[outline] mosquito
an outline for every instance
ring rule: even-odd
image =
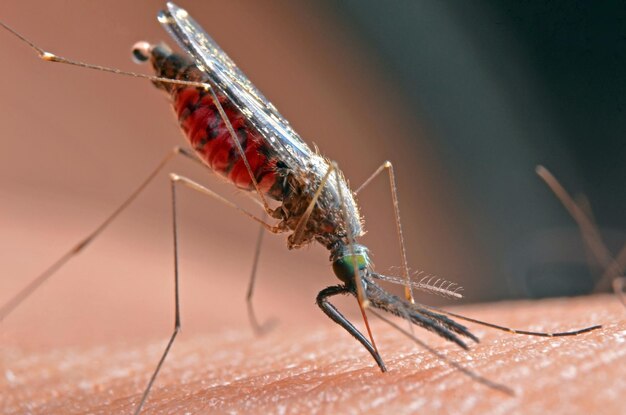
[[[594,289],[597,292],[607,287],[610,282],[615,294],[623,305],[626,307],[626,277],[624,277],[624,269],[626,269],[626,244],[620,251],[616,257],[614,258],[604,242],[596,225],[593,220],[593,214],[589,205],[584,205],[579,201],[574,200],[552,173],[548,169],[540,165],[536,167],[536,173],[540,176],[553,192],[573,218],[578,225],[584,242],[598,264],[604,269],[604,273],[596,283]]]
[[[323,288],[316,297],[316,303],[327,316],[351,335],[368,351],[382,372],[387,369],[376,345],[366,314],[367,309],[455,368],[489,387],[512,395],[512,389],[484,378],[445,357],[419,340],[410,329],[404,329],[374,310],[382,311],[401,318],[409,324],[426,329],[467,350],[469,341],[478,342],[478,338],[455,319],[468,321],[511,333],[546,337],[579,335],[602,327],[597,325],[574,331],[551,333],[517,330],[481,321],[414,302],[413,289],[453,297],[462,296],[454,286],[444,281],[413,281],[410,276],[401,224],[393,164],[387,160],[356,190],[352,191],[337,164],[310,148],[213,40],[186,11],[169,2],[167,8],[158,14],[159,21],[185,52],[179,55],[165,45],[139,42],[132,49],[136,61],[151,63],[156,75],[140,74],[68,59],[45,51],[5,24],[0,22],[3,27],[35,50],[41,59],[151,80],[156,87],[170,96],[173,108],[190,149],[175,147],[125,201],[93,231],[0,308],[0,320],[8,315],[43,283],[92,242],[144,189],[176,155],[198,162],[238,188],[250,192],[264,211],[264,216],[256,215],[199,183],[175,173],[169,175],[172,209],[175,296],[174,329],[136,407],[135,414],[141,412],[163,364],[181,328],[179,293],[177,214],[177,191],[181,186],[198,192],[231,207],[258,224],[261,230],[255,257],[256,264],[263,233],[287,234],[287,248],[296,249],[317,241],[329,251],[331,266],[340,284]],[[371,181],[385,172],[388,176],[401,260],[401,276],[386,275],[375,271],[367,247],[357,242],[364,232],[356,197]],[[338,295],[350,295],[356,298],[367,334],[363,334],[329,300]],[[379,285],[378,280],[401,284],[405,288],[403,297],[390,294]],[[248,305],[253,327],[263,329],[256,322],[251,302],[255,275],[253,271],[248,293]],[[271,208],[270,201],[279,205]]]

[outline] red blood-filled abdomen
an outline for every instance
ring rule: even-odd
[[[243,159],[232,138],[214,103],[210,92],[192,88],[182,88],[173,93],[173,103],[180,125],[184,132],[190,145],[205,164],[241,189],[254,190],[254,186]],[[275,154],[267,142],[242,114],[225,96],[218,94],[218,98],[236,134],[251,169],[262,192],[275,199],[281,200],[281,189],[277,189],[276,160]]]

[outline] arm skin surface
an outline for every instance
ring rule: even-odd
[[[381,373],[367,352],[338,327],[332,324],[318,324],[315,329],[280,326],[264,337],[255,338],[247,326],[209,334],[183,333],[175,345],[144,409],[145,414],[186,413],[247,413],[251,414],[358,413],[376,414],[433,413],[476,413],[485,414],[540,413],[560,414],[593,413],[614,414],[623,413],[623,397],[626,392],[626,333],[625,312],[616,299],[607,294],[580,298],[483,304],[453,308],[455,312],[517,328],[558,331],[602,323],[603,328],[577,337],[545,338],[514,335],[468,324],[482,341],[468,352],[416,328],[415,334],[449,358],[493,381],[501,383],[515,390],[516,396],[509,396],[481,385],[414,344],[408,338],[373,317],[373,331],[389,372]],[[27,351],[17,347],[0,350],[0,412],[41,414],[60,413],[131,413],[166,341],[165,337],[149,342]]]

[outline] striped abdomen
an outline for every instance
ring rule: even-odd
[[[183,88],[173,92],[173,105],[181,127],[185,134],[189,143],[196,153],[205,164],[241,189],[254,190],[253,184],[243,159],[224,121],[221,117],[209,91],[196,88]],[[277,161],[274,154],[263,137],[247,121],[243,114],[223,95],[217,94],[221,105],[230,122],[261,191],[277,199],[281,199],[280,189],[276,189],[277,177],[276,165]]]
[[[190,145],[202,161],[213,170],[227,179],[240,189],[254,190],[254,185],[240,153],[224,121],[221,117],[215,104],[211,92],[201,88],[188,87],[158,82],[154,82],[156,86],[168,92],[172,98],[172,103],[181,127]],[[276,200],[282,200],[287,189],[278,171],[281,164],[268,142],[247,120],[243,114],[222,94],[215,90],[220,103],[230,122],[261,191]],[[173,53],[165,45],[150,45],[149,50],[149,58],[158,76],[162,77],[200,82],[206,82],[206,76],[186,57]],[[144,56],[135,54],[140,58]]]

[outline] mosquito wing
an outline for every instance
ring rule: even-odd
[[[257,89],[228,56],[185,10],[180,8],[171,2],[167,2],[167,11],[161,11],[158,17],[159,21],[182,48],[188,52],[195,61],[197,66],[208,75],[211,84],[227,97],[245,116],[290,167],[296,169],[305,169],[305,164],[312,154],[312,151],[277,110]]]

